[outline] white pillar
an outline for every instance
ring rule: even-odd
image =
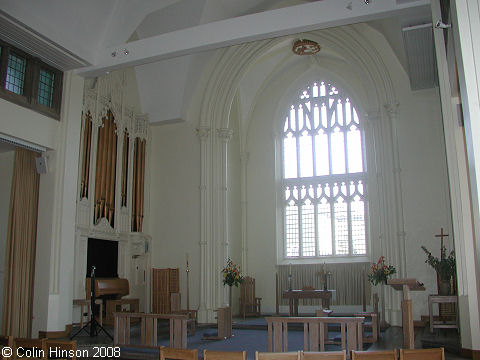
[[[247,275],[248,273],[248,256],[247,221],[247,165],[249,157],[249,152],[240,152],[241,170],[241,207],[241,237],[242,251],[241,268],[243,273]]]
[[[218,262],[220,269],[217,268],[219,280],[219,302],[224,307],[229,305],[229,290],[227,286],[222,286],[223,278],[220,271],[225,265],[230,255],[229,250],[229,228],[228,205],[228,143],[232,137],[233,133],[233,130],[226,128],[217,129],[217,136],[219,140],[220,151],[219,155],[220,159],[218,192],[218,209],[216,226],[218,236],[219,234],[218,243],[220,251]]]
[[[384,104],[383,112],[378,109],[372,109],[367,116],[367,124],[373,130],[371,135],[375,141],[373,158],[374,162],[367,165],[375,167],[376,177],[376,198],[378,202],[378,213],[372,215],[378,217],[379,234],[375,234],[378,245],[372,248],[373,261],[377,260],[379,256],[385,256],[388,262],[394,265],[399,271],[398,277],[403,277],[405,273],[405,238],[403,220],[403,207],[401,199],[400,168],[396,130],[394,122],[398,119],[398,104]],[[388,285],[385,289],[385,320],[393,325],[401,325],[400,296],[398,292],[394,292]]]
[[[471,339],[465,339],[462,333],[462,347],[474,350],[477,356],[480,350],[480,214],[480,201],[479,197],[480,175],[480,55],[480,10],[478,0],[457,0],[451,3],[452,11],[452,27],[454,36],[456,57],[458,68],[458,77],[460,88],[465,131],[465,139],[467,151],[467,159],[469,172],[470,200],[462,205],[466,207],[471,206],[474,238],[465,236],[460,240],[465,248],[465,255],[466,269],[464,282],[465,286],[465,294],[459,298],[461,305],[468,307],[468,315],[464,320],[470,329]],[[471,344],[467,343],[471,340]]]
[[[406,261],[406,251],[403,209],[403,204],[401,180],[401,168],[399,150],[397,130],[396,124],[399,118],[399,104],[386,104],[385,108],[389,121],[391,141],[392,145],[393,175],[395,214],[395,223],[396,239],[394,252],[399,260],[399,277],[406,277],[407,264]]]
[[[200,141],[200,159],[201,163],[200,194],[200,226],[201,230],[199,243],[200,247],[200,297],[198,315],[198,321],[201,323],[207,323],[213,315],[212,302],[209,290],[212,286],[210,265],[212,261],[210,248],[212,235],[210,224],[211,216],[211,202],[209,198],[209,191],[208,184],[210,177],[210,164],[209,143],[210,127],[202,127],[196,130]]]
[[[74,263],[75,231],[77,186],[82,104],[84,79],[67,71],[64,75],[64,80],[62,108],[57,147],[50,155],[54,160],[49,174],[44,174],[40,180],[40,188],[42,193],[39,198],[39,213],[46,209],[52,209],[48,216],[43,215],[39,216],[34,297],[34,319],[32,325],[32,336],[37,337],[39,330],[48,331],[64,331],[67,325],[72,323],[72,312]],[[50,248],[50,256],[42,256],[46,248]],[[44,286],[48,280],[48,294]],[[45,271],[48,265],[50,269],[49,273]],[[48,238],[45,233],[50,233]]]

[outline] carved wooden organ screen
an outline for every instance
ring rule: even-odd
[[[83,126],[81,134],[82,138],[81,144],[79,197],[81,209],[87,209],[85,213],[90,215],[78,217],[81,225],[97,225],[102,220],[118,231],[125,232],[142,232],[144,213],[144,188],[146,145],[146,133],[137,123],[143,124],[146,120],[133,117],[123,117],[123,121],[116,119],[113,111],[109,110],[105,112],[103,117],[98,119],[87,109],[83,114]]]

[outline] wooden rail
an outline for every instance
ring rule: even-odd
[[[288,323],[303,323],[304,329],[304,351],[325,351],[325,324],[340,324],[341,332],[341,346],[342,350],[347,350],[348,357],[352,350],[362,350],[363,343],[362,326],[364,322],[364,317],[266,317],[268,328],[268,352],[288,352]]]
[[[131,319],[140,319],[141,323],[141,345],[156,347],[157,345],[157,327],[158,319],[165,319],[170,321],[170,342],[169,347],[183,349],[187,347],[187,324],[188,316],[184,315],[153,314],[122,312],[114,312],[114,345],[130,345],[130,329]]]

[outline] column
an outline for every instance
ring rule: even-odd
[[[228,144],[233,134],[233,130],[226,128],[217,129],[217,136],[219,140],[219,155],[220,159],[218,193],[218,210],[216,226],[219,237],[218,240],[218,244],[221,249],[219,261],[217,263],[222,267],[225,265],[229,257],[229,228],[227,196],[228,188]],[[223,307],[229,306],[229,296],[228,287],[224,286],[220,297]],[[218,273],[221,278],[220,270]]]
[[[248,254],[247,231],[247,165],[249,158],[249,152],[240,152],[241,170],[241,205],[241,238],[242,250],[241,269],[244,274],[248,274]]]
[[[390,134],[391,134],[393,165],[393,174],[394,196],[395,211],[396,233],[396,249],[397,255],[400,260],[399,269],[399,277],[407,277],[405,272],[407,268],[406,261],[405,234],[404,227],[403,204],[402,197],[401,174],[401,168],[400,161],[398,140],[396,124],[399,118],[399,106],[398,102],[393,104],[386,104],[385,107],[391,128]]]
[[[207,304],[211,304],[211,300],[207,296],[209,292],[206,287],[211,288],[210,271],[208,266],[211,262],[210,252],[208,250],[208,242],[211,238],[210,220],[211,206],[208,196],[208,190],[207,185],[209,177],[210,164],[209,157],[209,143],[210,127],[201,127],[197,130],[197,134],[200,140],[200,160],[201,164],[200,193],[200,229],[201,229],[199,245],[200,245],[200,297],[198,315],[198,322],[203,323],[208,322],[210,316],[208,310],[212,310],[210,305],[207,310]]]
[[[466,236],[462,239],[456,239],[456,245],[460,241],[465,249],[465,257],[461,260],[465,261],[464,286],[464,295],[459,296],[459,308],[468,308],[468,313],[464,317],[460,309],[462,332],[462,347],[473,350],[473,358],[480,358],[480,272],[480,242],[479,238],[480,228],[479,194],[480,174],[480,139],[478,135],[480,131],[480,95],[479,91],[480,85],[480,51],[479,42],[480,20],[480,9],[478,5],[478,0],[458,0],[451,3],[452,11],[452,28],[454,37],[455,51],[458,68],[458,77],[461,96],[467,154],[467,161],[469,169],[469,181],[470,187],[469,198],[462,198],[462,206],[472,212],[473,226],[473,233],[474,237]],[[465,328],[469,328],[469,334],[464,333]],[[464,217],[468,216],[468,212]]]

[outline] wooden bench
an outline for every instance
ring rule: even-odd
[[[268,352],[288,352],[288,324],[295,323],[303,323],[304,329],[304,351],[325,351],[325,324],[340,324],[341,334],[341,339],[340,344],[342,350],[347,350],[347,357],[352,350],[362,350],[363,344],[363,333],[362,328],[364,321],[364,317],[267,317],[266,319],[268,326]]]
[[[170,332],[170,347],[180,349],[185,349],[187,346],[187,321],[188,317],[186,315],[160,314],[130,313],[128,312],[114,312],[114,346],[127,345],[131,346],[130,341],[130,329],[131,319],[135,320],[140,319],[141,323],[141,346],[148,347],[157,347],[157,328],[158,320],[161,319],[169,320]]]

